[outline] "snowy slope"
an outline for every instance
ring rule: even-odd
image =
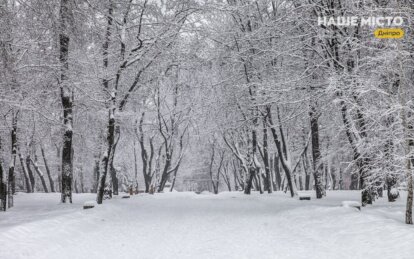
[[[303,258],[414,258],[414,228],[403,223],[404,198],[391,205],[383,199],[370,208],[363,208],[361,212],[353,208],[341,207],[342,200],[358,200],[359,196],[358,192],[328,192],[328,197],[322,200],[301,201],[289,198],[286,194],[282,193],[245,196],[240,193],[224,193],[217,195],[198,195],[191,193],[168,193],[152,195],[141,194],[127,199],[116,198],[92,209],[83,210],[82,206],[85,201],[95,199],[93,194],[74,195],[74,205],[58,204],[59,194],[18,194],[15,201],[16,207],[5,213],[0,213],[0,259],[27,258],[112,258]]]

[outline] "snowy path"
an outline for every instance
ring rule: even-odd
[[[74,204],[70,205],[58,204],[59,194],[18,194],[15,201],[16,207],[8,212],[0,214],[0,259],[29,258],[112,258],[302,258],[414,258],[414,227],[403,224],[404,198],[390,205],[383,198],[372,207],[359,212],[354,209],[340,207],[341,200],[357,200],[359,194],[355,192],[330,192],[325,200],[300,201],[290,198],[284,193],[245,196],[240,193],[225,193],[218,195],[198,195],[191,193],[171,193],[133,196],[129,199],[114,199],[94,209],[82,210],[83,201],[94,199],[92,194],[74,195]]]

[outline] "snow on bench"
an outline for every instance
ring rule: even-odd
[[[356,208],[359,210],[361,210],[361,203],[357,201],[342,201],[342,207],[351,208],[349,207]]]
[[[86,201],[85,203],[84,201],[83,209],[87,209],[94,208],[97,203],[95,202],[97,201]]]

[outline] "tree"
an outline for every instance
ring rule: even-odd
[[[0,159],[0,210],[4,211],[6,210],[7,196],[7,186],[4,180],[3,166],[3,162],[1,158]],[[2,150],[2,146],[1,137],[0,138],[0,151]]]
[[[115,72],[113,76],[114,82],[111,89],[107,88],[107,95],[109,95],[109,100],[107,104],[108,115],[106,135],[104,142],[105,143],[100,168],[97,200],[98,204],[102,204],[103,192],[107,173],[110,169],[115,155],[114,142],[115,144],[115,133],[118,126],[116,124],[116,112],[123,113],[133,93],[140,89],[147,74],[153,67],[156,62],[161,58],[163,53],[173,45],[191,9],[187,4],[179,5],[166,5],[163,3],[150,3],[146,0],[140,5],[131,5],[131,1],[126,6],[126,10],[118,10],[110,3],[108,14],[114,13],[115,16],[116,11],[121,11],[122,22],[120,24],[119,33],[120,44],[119,53],[117,56],[120,61],[113,64]],[[110,30],[112,24],[111,15],[107,15],[106,41],[103,45],[104,61],[104,69],[106,60],[105,53],[111,34],[108,30]],[[157,20],[160,26],[156,28],[151,28],[144,23],[153,20]],[[135,12],[139,14],[138,19],[129,19],[130,12]],[[132,37],[126,37],[125,31],[130,28],[128,35],[135,35]],[[104,79],[104,89],[106,86],[106,82]],[[132,11],[131,8],[138,8]],[[128,86],[123,88],[124,84]]]
[[[8,191],[7,190],[8,200],[8,208],[14,207],[13,196],[15,193],[15,175],[14,171],[16,162],[17,150],[17,120],[18,112],[17,112],[13,114],[12,122],[11,139],[11,161],[8,174],[8,183],[7,187]]]
[[[145,186],[145,192],[148,193],[151,187],[153,188],[155,187],[151,186],[153,181],[153,177],[155,172],[153,169],[154,147],[153,141],[154,137],[155,136],[151,136],[149,139],[150,149],[149,156],[144,142],[145,137],[144,136],[143,125],[145,114],[145,112],[143,112],[140,119],[138,127],[138,132],[136,129],[136,134],[140,145],[141,153],[141,157],[143,169],[142,170],[144,178]]]
[[[73,150],[72,146],[73,128],[73,88],[68,80],[69,66],[69,50],[70,38],[69,36],[72,2],[71,0],[60,0],[60,13],[59,42],[60,46],[59,57],[61,67],[60,74],[60,88],[61,100],[63,111],[63,119],[64,129],[62,155],[62,177],[61,200],[62,203],[66,203],[67,199],[72,203],[72,190],[73,168]]]
[[[43,160],[45,167],[49,182],[50,186],[50,188],[51,192],[55,192],[54,183],[54,181],[53,181],[50,169],[48,165],[47,159],[45,153],[44,148],[41,144],[41,147],[40,147]]]

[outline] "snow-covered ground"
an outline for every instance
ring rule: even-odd
[[[4,213],[0,213],[0,259],[27,258],[68,258],[72,259],[119,258],[318,258],[414,258],[414,227],[403,224],[405,196],[390,205],[384,198],[376,202],[374,206],[363,208],[361,212],[354,208],[341,207],[342,200],[359,200],[359,193],[348,191],[328,192],[327,197],[321,200],[315,200],[312,193],[312,201],[300,201],[289,197],[285,193],[244,195],[240,193],[222,193],[218,195],[186,193],[142,194],[124,200],[118,197],[92,209],[82,210],[83,202],[96,198],[93,194],[74,195],[74,205],[58,204],[59,194],[29,194],[19,193],[15,198],[16,207]]]

